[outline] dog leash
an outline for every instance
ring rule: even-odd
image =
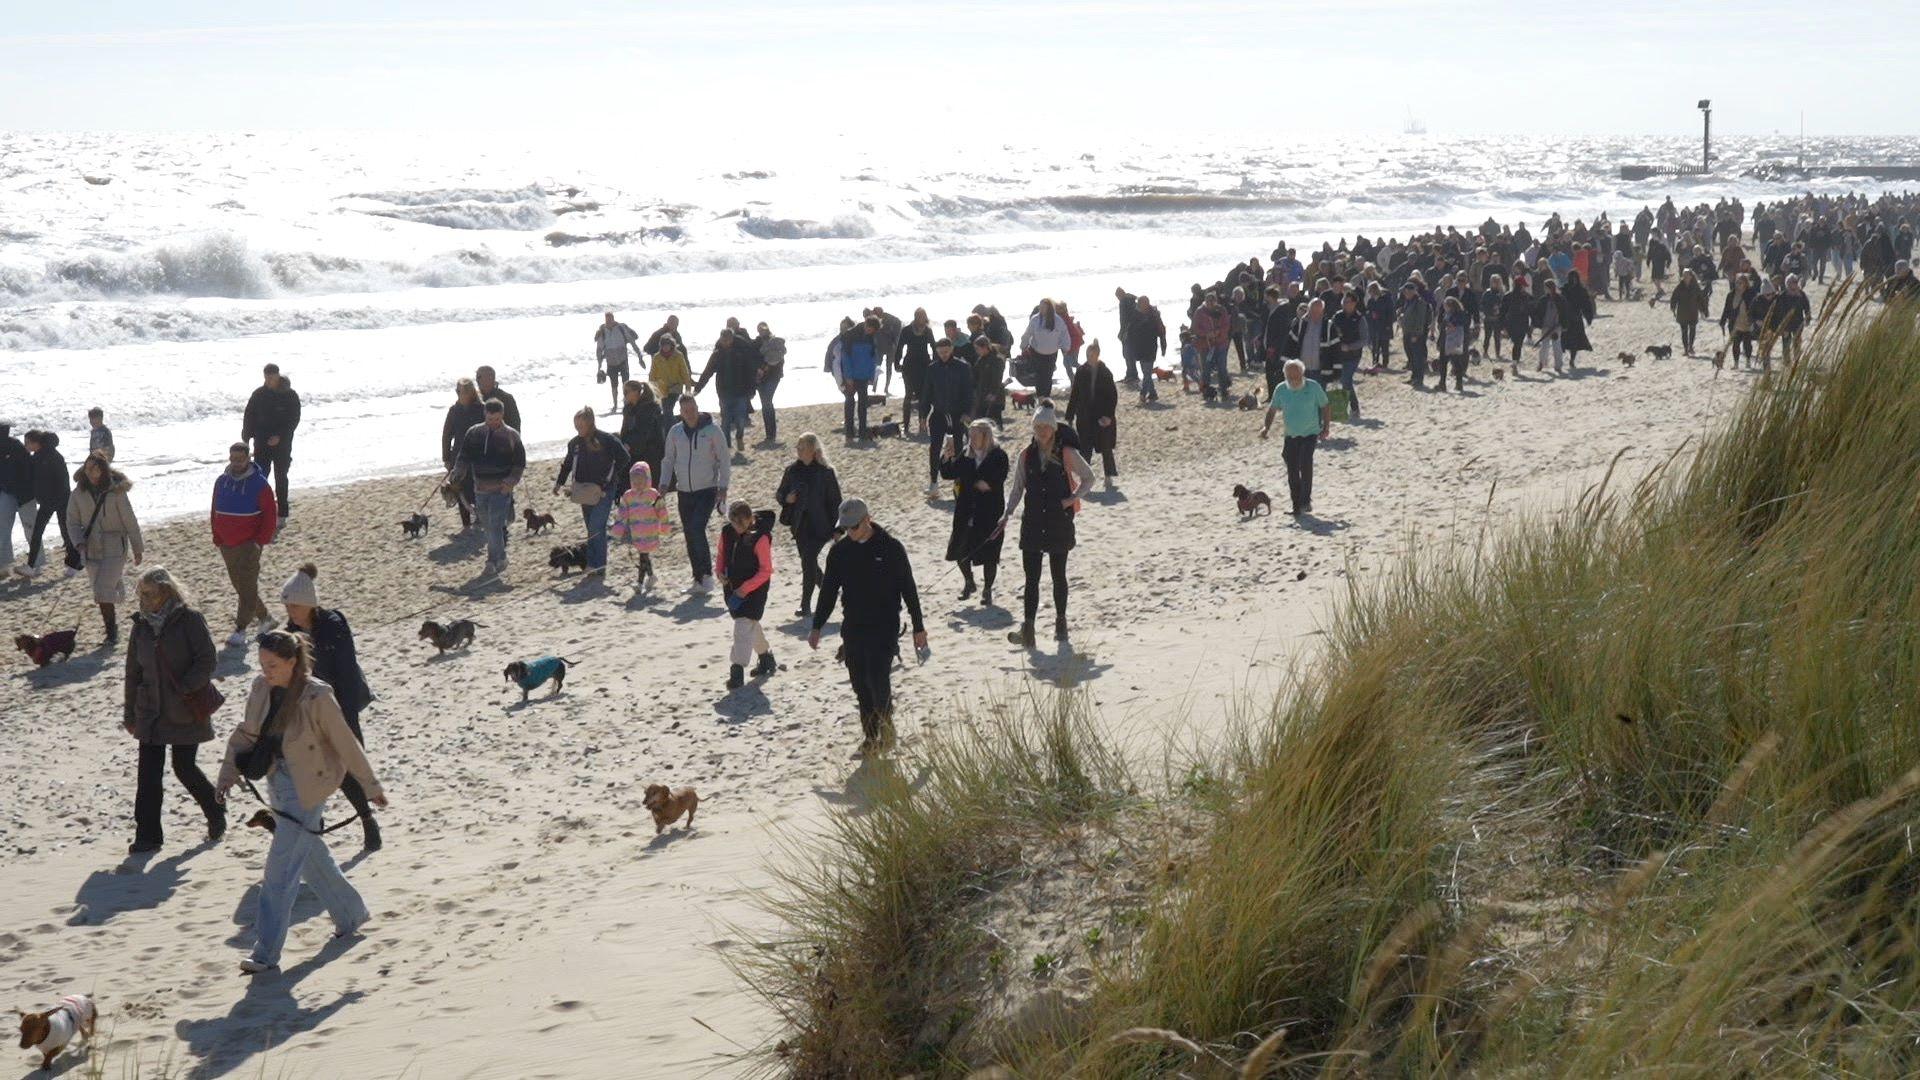
[[[278,817],[291,821],[312,835],[323,836],[362,818],[362,814],[357,810],[353,815],[339,822],[318,830],[309,829],[296,817],[274,806],[262,797],[251,781],[243,776],[239,781],[254,798]]]

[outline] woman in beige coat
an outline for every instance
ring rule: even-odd
[[[331,687],[311,678],[311,649],[304,635],[272,630],[258,638],[261,673],[250,691],[243,720],[230,737],[217,784],[221,798],[240,780],[238,758],[264,740],[274,753],[266,776],[267,800],[276,822],[264,869],[255,923],[256,945],[239,966],[248,976],[277,968],[300,883],[304,879],[331,914],[338,936],[352,936],[370,916],[366,905],[335,862],[322,836],[323,806],[349,773],[360,782],[371,805],[386,807],[387,800],[360,745],[348,727]]]
[[[128,495],[132,481],[112,468],[106,453],[98,451],[90,454],[74,477],[75,485],[69,503],[69,519],[79,528],[75,538],[103,623],[108,646],[118,642],[116,606],[127,602],[124,578],[129,553],[136,567],[143,559],[143,537]]]

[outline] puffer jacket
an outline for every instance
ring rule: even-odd
[[[730,480],[731,458],[722,435],[709,414],[699,413],[690,431],[684,421],[676,422],[668,433],[663,463],[661,483],[664,490],[676,492],[691,492],[712,488],[727,489]]]
[[[132,482],[117,470],[110,470],[108,486],[104,493],[97,494],[86,482],[84,468],[74,476],[75,487],[70,498],[69,517],[84,558],[90,562],[125,558],[129,553],[140,557],[144,552],[142,533],[128,495]]]
[[[125,666],[123,721],[132,726],[134,736],[142,742],[161,745],[197,745],[215,738],[211,722],[194,719],[182,697],[211,683],[218,658],[207,622],[201,613],[175,600],[156,615],[138,614],[133,620]]]
[[[310,679],[298,700],[287,704],[275,726],[281,735],[282,756],[273,767],[292,776],[301,807],[309,812],[319,807],[339,788],[344,776],[354,775],[370,798],[384,798],[384,793],[361,746],[347,724],[332,687],[319,679]],[[252,747],[258,740],[269,710],[271,690],[264,675],[255,678],[247,700],[243,719],[229,737],[218,780],[222,789],[238,782],[237,754]]]
[[[608,525],[608,535],[611,540],[628,543],[639,554],[652,554],[670,532],[669,516],[662,495],[653,485],[650,466],[644,460],[633,464],[629,471],[629,487],[616,504]]]

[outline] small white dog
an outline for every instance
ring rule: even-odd
[[[16,1009],[21,1021],[20,1049],[37,1049],[43,1056],[41,1070],[49,1070],[55,1058],[79,1035],[92,1044],[97,1010],[90,995],[66,995],[53,1009],[40,1013],[27,1013]]]

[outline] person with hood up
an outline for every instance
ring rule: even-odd
[[[712,590],[711,570],[714,563],[705,530],[719,504],[724,501],[730,478],[731,459],[720,433],[709,415],[699,411],[692,395],[679,399],[679,420],[668,433],[660,485],[663,492],[677,494],[677,510],[694,579],[690,591],[703,594]]]
[[[993,423],[981,418],[968,425],[966,450],[958,452],[950,443],[944,447],[940,475],[953,482],[955,504],[946,555],[961,571],[965,585],[958,599],[965,600],[974,594],[976,587],[972,566],[981,566],[980,604],[992,606],[994,586],[1003,546],[1003,534],[998,524],[1006,509],[1005,484],[1010,467],[1007,454],[997,445]]]
[[[212,784],[195,761],[198,746],[215,738],[211,720],[197,717],[187,700],[212,682],[218,658],[209,627],[167,570],[157,567],[142,573],[136,587],[139,608],[132,619],[125,668],[122,727],[138,744],[134,815],[136,832],[128,852],[139,855],[163,846],[163,767],[170,755],[175,776],[193,797],[206,818],[208,840],[218,841],[226,829],[226,814]]]
[[[1111,371],[1102,361],[1099,342],[1095,340],[1086,347],[1086,363],[1074,374],[1064,420],[1071,424],[1079,419],[1080,429],[1088,430],[1085,449],[1099,453],[1103,463],[1103,474],[1109,486],[1118,473],[1116,461],[1118,388]]]
[[[574,422],[577,434],[570,440],[554,484],[554,494],[559,495],[564,489],[568,500],[581,508],[587,538],[588,574],[604,574],[607,562],[607,521],[626,481],[631,463],[623,443],[611,435],[597,430],[594,410],[589,406],[576,411]]]
[[[777,667],[761,625],[771,587],[773,568],[771,536],[776,516],[772,510],[755,511],[749,502],[740,499],[729,506],[727,524],[721,529],[714,573],[720,584],[734,625],[727,690],[735,690],[744,686],[746,664],[758,656],[752,675],[757,679],[773,675]]]
[[[1055,640],[1068,640],[1066,615],[1069,593],[1067,574],[1068,555],[1076,544],[1074,517],[1080,504],[1079,494],[1091,486],[1095,476],[1077,451],[1062,441],[1058,417],[1050,407],[1038,408],[1032,422],[1032,440],[1015,461],[1005,508],[997,529],[1002,533],[1016,508],[1021,508],[1022,519],[1019,544],[1025,573],[1024,616],[1020,629],[1008,635],[1010,643],[1033,649],[1042,563],[1049,566],[1055,611]]]
[[[868,393],[880,360],[877,341],[882,323],[876,316],[869,315],[866,320],[844,331],[838,339],[839,351],[831,360],[833,376],[843,395],[843,427],[845,440],[850,445],[868,434]]]
[[[608,538],[629,544],[635,553],[637,564],[637,587],[644,587],[646,580],[653,574],[652,557],[670,531],[670,523],[663,496],[653,485],[653,475],[650,463],[637,459],[630,467],[628,488],[618,499],[608,526]]]
[[[666,426],[664,415],[649,383],[630,379],[625,385],[620,438],[631,462],[645,462],[657,474],[664,452]]]
[[[131,480],[111,467],[109,455],[98,450],[90,454],[74,477],[75,484],[69,508],[79,526],[78,543],[93,597],[102,618],[107,645],[118,642],[116,606],[126,602],[124,575],[129,554],[135,567],[140,565],[145,554],[142,533],[129,498]]]
[[[836,521],[841,538],[830,548],[807,642],[811,649],[818,650],[823,630],[838,603],[844,602],[840,630],[844,660],[856,698],[864,736],[857,758],[878,750],[892,734],[891,668],[899,650],[901,605],[910,614],[915,651],[927,649],[927,635],[911,563],[903,545],[874,521],[865,500],[849,497],[841,503]]]
[[[245,443],[236,442],[230,446],[228,466],[215,481],[210,512],[210,527],[214,543],[219,550],[238,600],[232,633],[227,640],[230,647],[246,644],[249,624],[258,623],[263,631],[274,624],[258,588],[262,551],[275,539],[277,520],[273,493],[263,468],[249,457]]]
[[[29,551],[27,562],[14,570],[17,575],[29,578],[36,577],[45,570],[44,534],[49,522],[57,522],[64,553],[64,563],[71,577],[80,567],[79,555],[70,538],[68,514],[70,487],[66,461],[58,450],[59,438],[56,432],[31,430],[25,434],[23,446],[28,455],[27,477],[32,497],[26,501],[32,508],[32,526],[27,531]]]
[[[780,523],[788,527],[802,562],[802,597],[795,616],[803,618],[810,614],[813,597],[822,577],[819,555],[834,532],[841,495],[837,475],[827,460],[817,435],[807,431],[796,441],[796,460],[786,467],[775,495]]]
[[[1695,356],[1695,345],[1698,323],[1709,315],[1710,303],[1708,295],[1699,282],[1696,273],[1693,269],[1682,270],[1680,280],[1667,302],[1679,328],[1684,356]]]
[[[1059,315],[1055,302],[1048,298],[1041,300],[1020,340],[1021,348],[1028,353],[1023,362],[1029,365],[1033,376],[1030,381],[1039,397],[1049,397],[1060,357],[1072,349],[1072,332],[1068,319]]]
[[[318,570],[314,563],[305,563],[284,584],[281,595],[287,616],[286,629],[306,635],[310,643],[314,677],[333,688],[344,720],[357,742],[364,747],[365,739],[360,717],[374,697],[361,669],[351,626],[342,611],[321,607],[317,590]],[[341,791],[362,821],[363,847],[370,852],[382,849],[382,836],[363,786],[351,773],[342,779]]]
[[[610,386],[615,408],[619,406],[623,387],[629,376],[628,349],[639,353],[638,334],[627,325],[618,321],[613,311],[606,311],[603,322],[594,333],[599,378]],[[644,354],[639,355],[644,370]]]
[[[263,385],[253,391],[244,410],[241,441],[252,441],[254,461],[273,475],[278,519],[282,525],[290,515],[288,472],[290,468],[292,439],[301,419],[301,400],[276,364],[268,363],[263,369]]]

